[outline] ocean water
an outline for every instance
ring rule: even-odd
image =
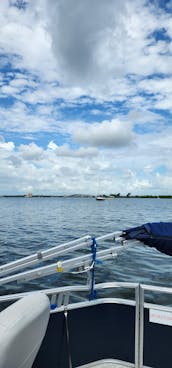
[[[118,230],[121,230],[140,225],[147,222],[172,221],[172,200],[156,198],[154,199],[143,199],[121,198],[102,201],[97,201],[93,198],[0,198],[0,263],[1,265],[6,263],[62,243],[68,241],[73,240],[84,235],[88,235],[97,236]],[[138,282],[163,286],[168,286],[172,287],[172,258],[166,255],[161,254],[156,250],[136,243],[131,249],[118,256],[118,259],[111,259],[100,264],[96,265],[96,282],[119,281]],[[1,287],[1,294],[11,292],[18,292],[67,285],[81,284],[86,282],[86,275],[74,275],[70,273],[63,273],[20,284],[12,283]],[[77,256],[82,253],[78,251],[69,256]],[[110,243],[105,243],[101,246],[106,247],[113,245]]]

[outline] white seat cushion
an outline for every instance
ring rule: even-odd
[[[47,328],[50,312],[50,306],[48,297],[45,294],[39,293],[33,293],[21,299],[4,310],[0,314],[0,368],[30,368],[32,365],[39,349]]]

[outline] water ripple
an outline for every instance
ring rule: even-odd
[[[0,216],[0,265],[30,254],[82,236],[88,234],[96,236],[138,225],[148,222],[165,221],[172,221],[171,206],[171,199],[121,199],[121,198],[99,202],[91,198],[85,199],[77,198],[0,198],[1,211]],[[153,249],[141,245],[134,247],[121,255],[115,260],[110,260],[104,263],[103,266],[97,266],[96,275],[97,282],[113,281],[111,280],[137,282],[153,284],[165,286],[172,286],[171,267],[171,258]],[[85,276],[81,275],[62,274],[49,277],[16,286],[8,285],[4,288],[4,292],[14,290],[18,292],[24,290],[28,290],[58,286],[76,283],[81,283],[86,281]],[[80,254],[79,251],[72,256]],[[110,246],[107,242],[104,246]]]

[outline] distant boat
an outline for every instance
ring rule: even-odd
[[[96,200],[103,201],[101,200],[105,200],[105,197],[101,196],[96,196]]]
[[[97,194],[98,194],[96,197],[95,196],[96,200],[101,201],[105,200],[106,197],[103,195],[99,194],[98,193],[101,193],[102,191],[102,189],[100,187],[100,177],[98,180],[98,184]]]

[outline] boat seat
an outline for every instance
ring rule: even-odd
[[[0,313],[0,368],[31,368],[37,354],[46,331],[50,313],[50,306],[48,297],[44,294],[39,292],[37,293],[34,292],[14,303]]]

